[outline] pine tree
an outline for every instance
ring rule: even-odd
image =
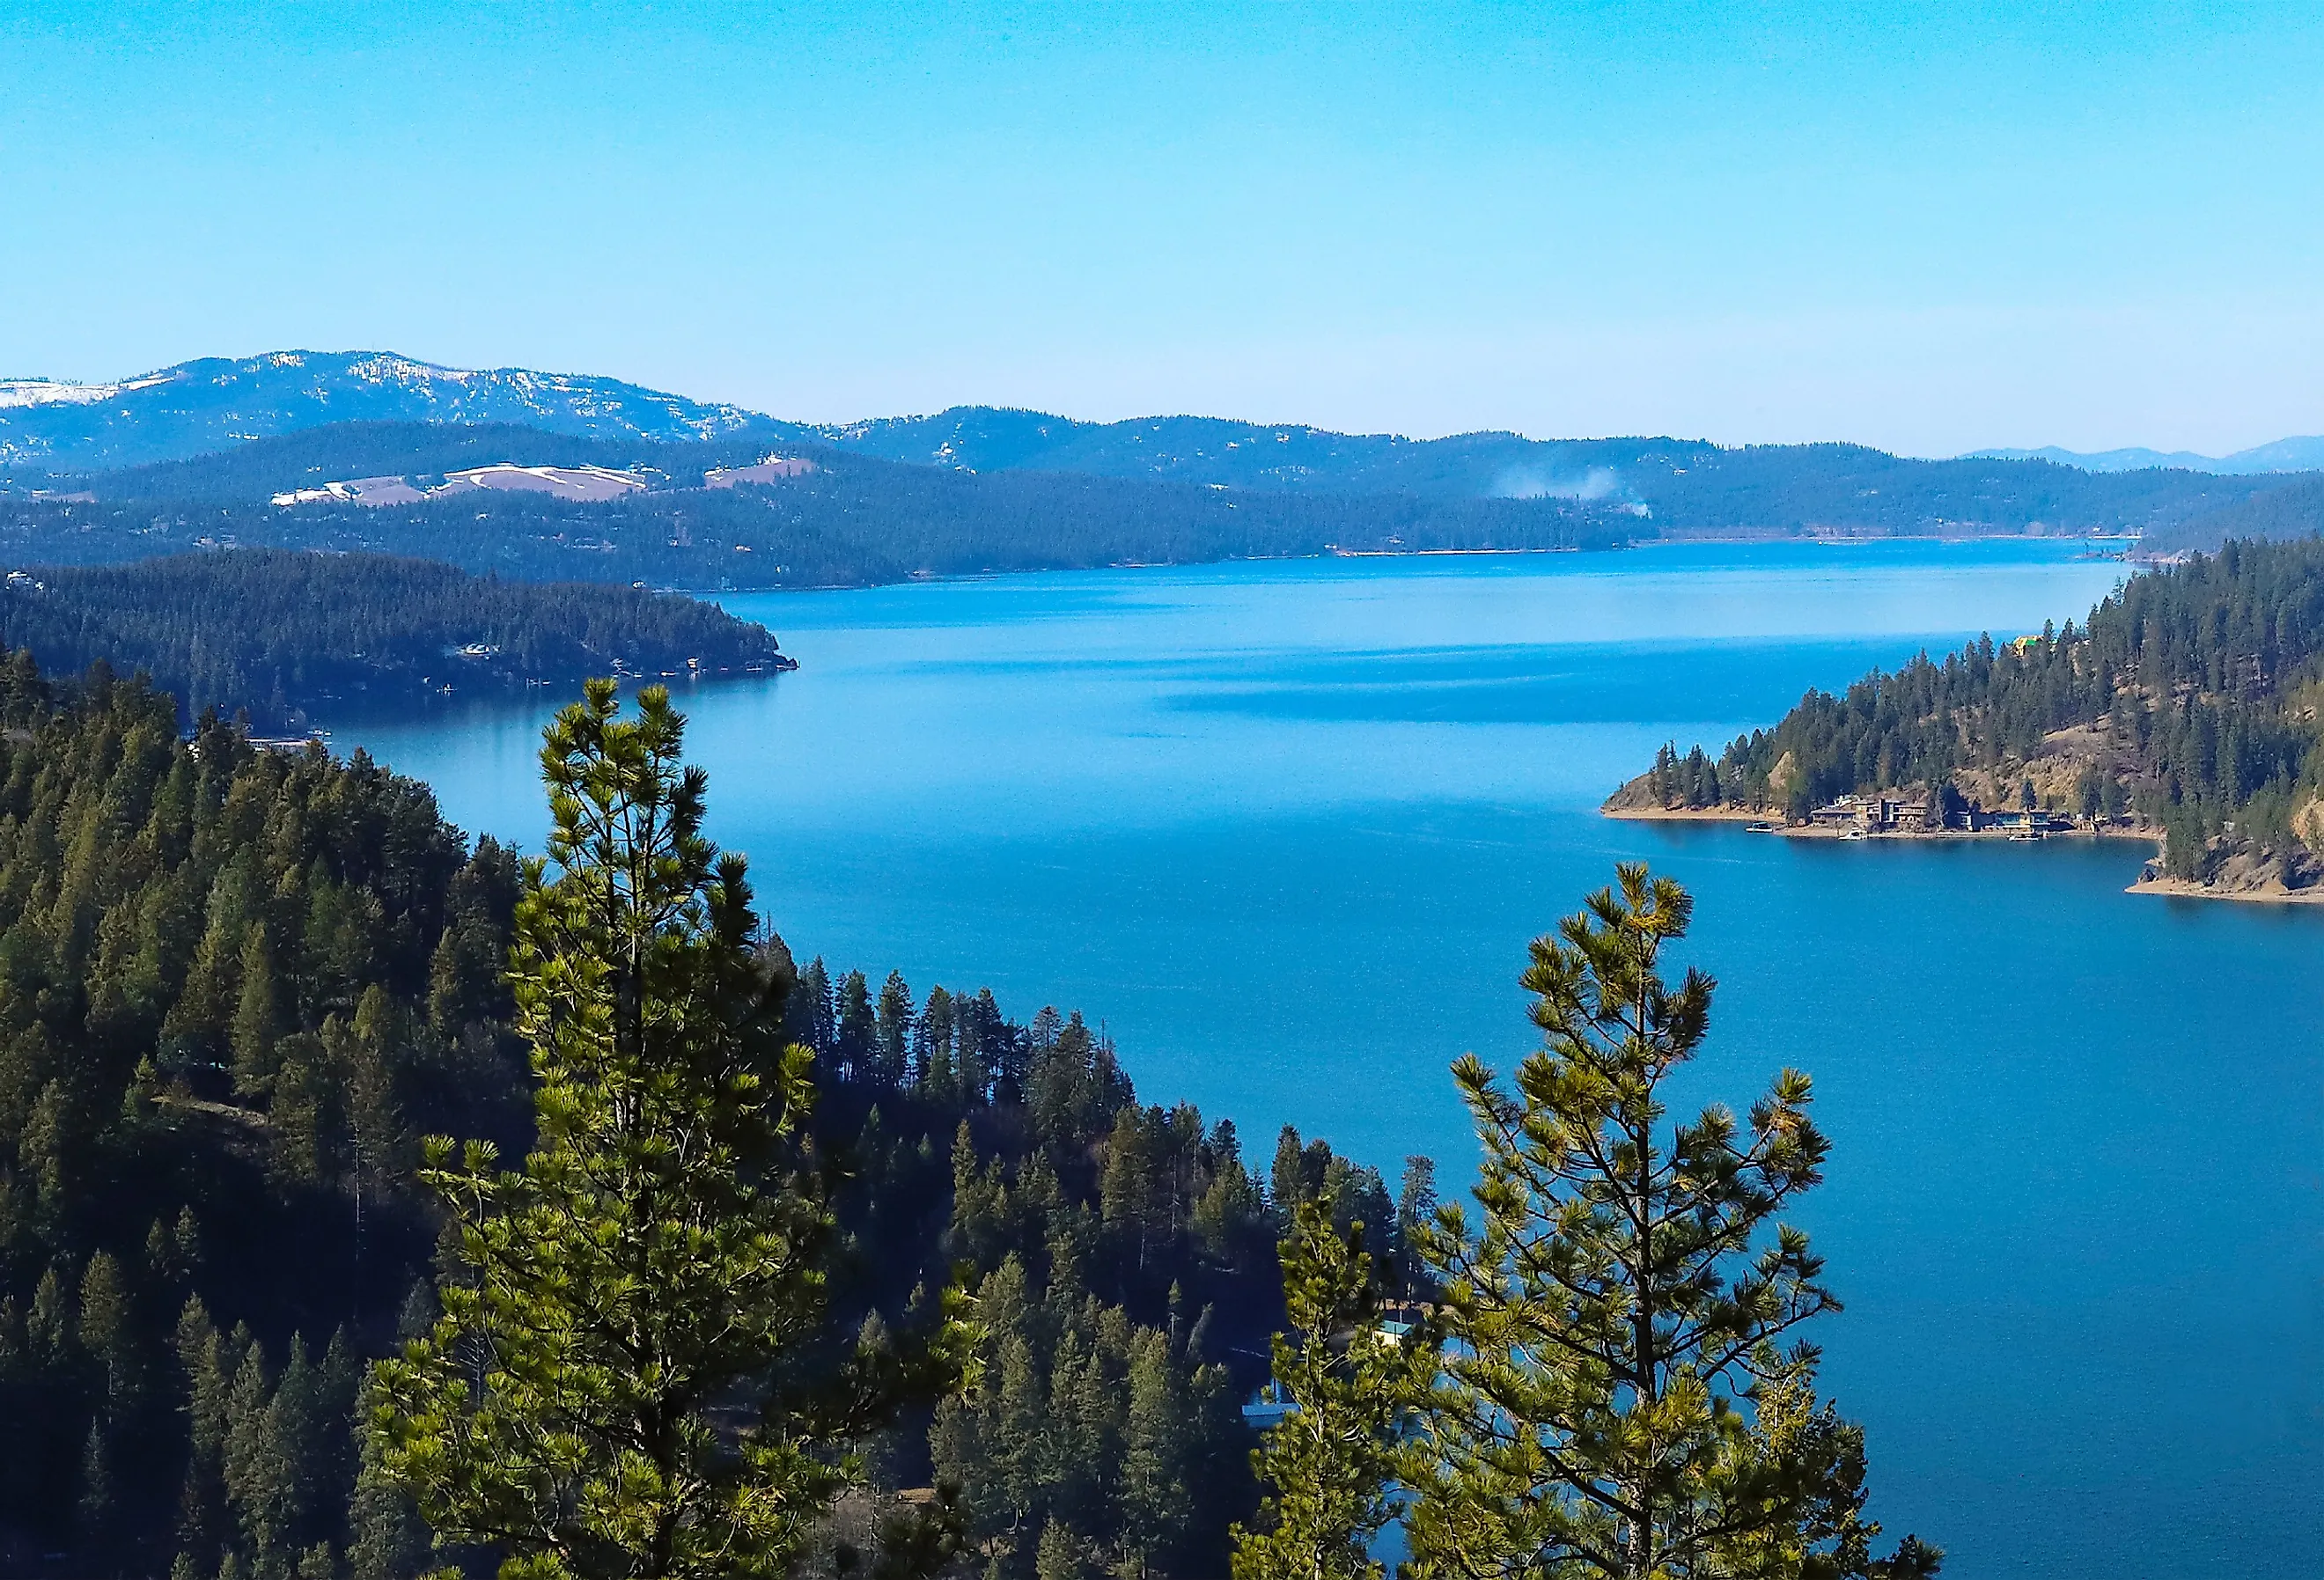
[[[832,991],[825,963],[818,955],[800,975],[788,1012],[793,1039],[828,1057],[835,1047]]]
[[[864,974],[860,971],[851,971],[840,985],[835,1007],[833,1058],[835,1072],[843,1078],[867,1079],[872,1073],[875,1057],[876,1021]]]
[[[349,1538],[346,1557],[350,1580],[407,1580],[424,1572],[429,1536],[409,1496],[383,1473],[375,1446],[377,1434],[367,1421],[357,1424],[356,1445],[360,1466],[348,1511]]]
[[[57,1267],[52,1264],[44,1271],[35,1291],[26,1325],[27,1348],[37,1363],[58,1367],[67,1363],[75,1321],[71,1298]]]
[[[271,1090],[275,1072],[275,1049],[278,1028],[278,1007],[272,966],[263,924],[254,921],[248,927],[240,958],[240,990],[230,1033],[235,1089],[240,1095],[259,1095]]]
[[[79,1301],[78,1336],[83,1350],[103,1369],[105,1412],[115,1420],[125,1417],[134,1407],[139,1386],[138,1360],[128,1292],[117,1261],[109,1252],[99,1251],[91,1255],[82,1276]]]
[[[1106,1148],[1100,1195],[1102,1220],[1126,1249],[1130,1265],[1142,1269],[1146,1264],[1148,1243],[1148,1205],[1155,1157],[1145,1113],[1132,1105],[1118,1112]]]
[[[841,1482],[833,1437],[865,1425],[819,1408],[833,1397],[869,1409],[865,1387],[807,1363],[826,1329],[824,1263],[833,1220],[798,1152],[811,1099],[811,1052],[781,1038],[784,981],[761,951],[743,861],[703,838],[705,776],[679,766],[684,723],[659,686],[641,692],[635,720],[619,721],[613,683],[595,680],[549,729],[543,761],[554,821],[548,859],[527,864],[512,973],[520,1028],[532,1045],[539,1141],[521,1171],[502,1171],[481,1142],[456,1162],[447,1142],[431,1142],[429,1178],[458,1214],[458,1269],[439,1286],[445,1314],[429,1334],[377,1369],[374,1417],[384,1473],[410,1493],[442,1540],[499,1546],[507,1579],[770,1575],[785,1568]],[[723,1435],[712,1418],[749,1402],[757,1426]]]
[[[198,1222],[189,1204],[181,1207],[172,1228],[172,1242],[178,1266],[183,1270],[183,1276],[191,1276],[203,1263],[203,1249]]]
[[[1034,1569],[1035,1580],[1084,1580],[1090,1571],[1085,1547],[1068,1525],[1053,1517],[1044,1525],[1037,1549]]]
[[[308,1526],[320,1499],[329,1466],[324,1446],[326,1434],[318,1372],[300,1335],[293,1335],[281,1372],[262,1420],[263,1480],[252,1489],[244,1518],[263,1535],[253,1541],[262,1574],[295,1566],[307,1544]]]
[[[1128,1403],[1124,1422],[1121,1479],[1123,1572],[1139,1576],[1153,1570],[1176,1574],[1188,1527],[1188,1462],[1192,1446],[1190,1402],[1182,1375],[1161,1333],[1148,1331],[1135,1342],[1128,1376]]]
[[[1395,1241],[1397,1261],[1396,1274],[1398,1284],[1407,1292],[1418,1293],[1429,1287],[1421,1248],[1427,1226],[1434,1222],[1439,1206],[1435,1164],[1430,1157],[1416,1154],[1407,1157],[1397,1204]]]
[[[1319,1183],[1307,1178],[1307,1157],[1297,1130],[1286,1123],[1280,1130],[1270,1172],[1270,1198],[1281,1223],[1286,1226],[1292,1222],[1297,1206],[1313,1197]]]
[[[1418,1492],[1407,1525],[1419,1577],[1547,1573],[1627,1580],[1689,1574],[1868,1574],[1870,1525],[1831,1434],[1790,1430],[1812,1405],[1814,1351],[1779,1346],[1798,1326],[1836,1307],[1805,1235],[1776,1216],[1821,1178],[1828,1145],[1809,1117],[1809,1078],[1786,1069],[1742,1123],[1716,1105],[1691,1123],[1664,1126],[1664,1082],[1703,1044],[1714,984],[1692,967],[1674,990],[1658,973],[1662,947],[1687,933],[1692,901],[1674,880],[1653,878],[1641,863],[1534,946],[1524,978],[1545,1045],[1520,1064],[1513,1095],[1471,1054],[1453,1067],[1485,1150],[1475,1230],[1459,1207],[1446,1207],[1425,1239],[1450,1344],[1408,1473]],[[1924,1572],[1934,1554],[1916,1544],[1891,1562]],[[1789,1566],[1753,1566],[1767,1552],[1790,1552]]]
[[[1342,1235],[1319,1201],[1301,1205],[1282,1253],[1288,1332],[1273,1343],[1272,1375],[1277,1396],[1293,1411],[1268,1430],[1253,1461],[1259,1476],[1270,1487],[1256,1529],[1234,1529],[1233,1580],[1379,1580],[1384,1567],[1369,1555],[1370,1542],[1395,1514],[1388,1490],[1396,1476],[1399,1428],[1429,1381],[1432,1350],[1417,1333],[1400,1344],[1379,1334],[1380,1292],[1359,1232]]]
[[[102,1418],[90,1421],[82,1454],[78,1506],[78,1529],[84,1550],[101,1559],[114,1547],[115,1535],[116,1495],[112,1467],[112,1452]]]
[[[268,1411],[272,1393],[261,1345],[252,1344],[244,1347],[226,1396],[223,1469],[227,1501],[242,1535],[252,1574],[259,1580],[276,1580],[290,1557],[282,1547],[285,1533],[279,1519],[290,1467],[282,1464]]]
[[[932,987],[916,1024],[912,1078],[918,1094],[931,1103],[949,1109],[959,1102],[953,1052],[954,1021],[952,995],[940,985]]]
[[[899,1087],[904,1081],[910,1030],[915,1012],[911,993],[900,973],[891,971],[881,989],[875,1009],[874,1058],[868,1076],[874,1086],[883,1090]]]
[[[222,1339],[198,1296],[188,1299],[176,1329],[176,1347],[185,1386],[189,1437],[187,1466],[179,1501],[177,1531],[180,1554],[205,1574],[214,1568],[227,1535],[225,1467],[231,1382]]]

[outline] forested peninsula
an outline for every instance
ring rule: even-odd
[[[1896,671],[1870,673],[1839,695],[1812,690],[1774,727],[1738,738],[1718,753],[1665,745],[1654,766],[1607,800],[1610,816],[1736,816],[1796,828],[1870,836],[1998,831],[2027,836],[2071,829],[2152,835],[2161,850],[2139,886],[2171,892],[2271,899],[2324,899],[2324,538],[2277,542],[2238,541],[2134,577],[2092,610],[2087,622],[1997,643],[1989,637],[1938,661],[1923,653]]]
[[[272,734],[302,732],[319,716],[410,707],[432,697],[490,693],[551,684],[570,688],[594,673],[703,678],[795,668],[766,629],[691,597],[589,583],[530,583],[471,574],[448,565],[401,557],[240,550],[185,554],[110,567],[42,567],[10,572],[0,585],[0,651],[26,651],[47,671],[74,673],[103,661],[123,675],[140,670],[180,702],[183,724],[211,708]]]

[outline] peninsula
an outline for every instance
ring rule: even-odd
[[[373,554],[327,554],[265,550],[218,550],[113,567],[35,567],[7,571],[0,586],[0,652],[22,652],[48,673],[70,675],[102,662],[122,676],[141,672],[179,700],[183,725],[210,708],[267,734],[304,733],[318,716],[409,709],[444,697],[501,693],[540,685],[573,686],[596,673],[693,679],[796,669],[769,631],[701,600],[635,587],[508,581],[426,560]]]
[[[1737,738],[1718,753],[1665,744],[1653,766],[1606,800],[1603,814],[1627,818],[1739,820],[1789,836],[1873,839],[2128,837],[2153,840],[2159,849],[2131,892],[2276,901],[2324,901],[2324,539],[2273,543],[2238,541],[2135,577],[2092,610],[2088,620],[1997,644],[1989,635],[1939,661],[1923,653],[1894,672],[1872,672],[1837,696],[1812,690],[1773,727]]]

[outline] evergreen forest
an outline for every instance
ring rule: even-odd
[[[422,1182],[428,1135],[474,1139],[521,1155],[534,1135],[524,1048],[504,970],[525,876],[513,852],[447,826],[426,787],[323,749],[263,750],[210,714],[184,739],[170,697],[100,666],[72,682],[51,681],[21,651],[0,673],[0,1572],[404,1580],[438,1566],[410,1499],[386,1482],[359,1402],[367,1367],[438,1320],[433,1280],[446,1255],[446,1215]],[[1231,1121],[1140,1103],[1111,1044],[1074,1012],[1010,1021],[989,991],[911,990],[900,975],[793,968],[778,938],[756,946],[783,981],[780,1030],[817,1053],[814,1134],[838,1230],[829,1298],[845,1333],[901,1330],[958,1274],[977,1298],[983,1391],[921,1401],[849,1439],[873,1490],[944,1485],[952,1516],[996,1574],[1033,1575],[1045,1541],[1095,1571],[1131,1556],[1157,1577],[1222,1575],[1230,1525],[1256,1505],[1240,1402],[1259,1381],[1280,1307],[1274,1263],[1277,1225],[1303,1202],[1366,1229],[1387,1263],[1404,1257],[1396,1209],[1379,1176],[1286,1131],[1265,1159],[1247,1159]],[[857,1498],[833,1512],[815,1563],[844,1565]],[[1403,1204],[1407,1225],[1433,1206],[1423,1169]]]
[[[332,430],[329,466],[308,434],[256,442],[218,456],[95,478],[54,498],[0,495],[0,552],[12,564],[115,564],[212,544],[415,555],[514,578],[711,589],[868,585],[935,575],[1297,556],[1343,550],[1556,550],[1616,546],[1638,519],[1615,504],[1557,498],[1430,498],[1407,494],[1314,495],[1060,473],[969,471],[897,463],[819,448],[783,450],[813,459],[816,470],[771,485],[700,487],[706,468],[760,460],[764,445],[637,446],[493,430],[487,437],[415,424]],[[385,508],[326,502],[278,508],[266,492],[372,475],[428,476],[437,467],[493,460],[577,462],[584,458],[639,469],[658,486],[617,501],[578,504],[536,494],[475,493]]]
[[[1895,671],[1870,673],[1837,696],[1812,690],[1775,726],[1738,738],[1719,753],[1667,747],[1636,789],[1664,807],[1734,806],[1799,818],[1841,794],[1891,790],[1928,792],[1951,805],[2048,806],[2095,818],[2127,818],[2163,835],[2169,875],[2202,880],[2235,852],[2255,853],[2302,867],[2324,845],[2324,752],[2319,752],[2319,701],[2324,698],[2324,538],[2274,542],[2241,541],[2130,579],[2092,610],[2087,621],[1996,644],[1989,635],[1939,661],[1923,653]]]
[[[26,651],[49,672],[75,673],[99,661],[151,676],[158,688],[181,699],[184,723],[208,709],[243,715],[262,733],[303,732],[314,715],[415,707],[432,696],[494,692],[556,683],[569,688],[593,673],[709,676],[792,667],[766,629],[691,597],[583,582],[537,584],[469,574],[442,563],[390,556],[242,550],[187,554],[113,567],[53,567],[13,573],[0,590],[0,648]]]
[[[982,407],[843,424],[801,424],[704,408],[681,423],[637,390],[615,387],[592,414],[534,412],[518,420],[344,420],[269,434],[220,448],[219,429],[184,428],[177,397],[132,412],[50,407],[15,420],[65,430],[18,450],[0,476],[0,494],[91,492],[97,499],[217,506],[262,504],[271,494],[357,477],[400,474],[423,482],[453,468],[498,461],[634,468],[671,488],[692,487],[706,468],[750,464],[774,448],[866,478],[867,507],[898,519],[856,524],[864,542],[893,549],[924,496],[909,471],[1044,476],[1059,506],[1088,517],[1088,497],[1056,478],[1106,478],[1154,491],[1102,494],[1109,514],[1131,510],[1149,541],[1161,520],[1201,513],[1187,491],[1313,494],[1352,511],[1350,542],[1375,536],[1351,501],[1383,495],[1436,501],[1546,500],[1614,528],[1616,541],[1703,532],[1972,533],[2144,531],[2173,547],[2214,547],[2227,536],[2258,534],[2277,506],[2257,504],[2312,476],[2227,476],[2163,467],[2100,474],[2038,458],[1904,457],[1850,443],[1731,446],[1665,436],[1545,440],[1491,430],[1423,439],[1185,415],[1092,423],[1038,411]],[[111,471],[47,475],[32,457],[167,456]],[[353,378],[307,416],[381,408],[379,386]],[[1088,563],[1084,525],[1041,541],[1058,566]],[[10,459],[9,422],[0,420],[0,465]],[[106,431],[72,436],[85,423]]]
[[[2310,475],[2296,476],[2279,485],[2266,488],[2238,503],[2172,524],[2151,534],[2141,547],[2156,554],[2216,550],[2233,539],[2290,540],[2313,536],[2324,531],[2324,478]]]
[[[2173,544],[2212,545],[2227,531],[2281,536],[2312,514],[2312,479],[2224,476],[2170,470],[2095,475],[2043,461],[1905,458],[1849,445],[1722,447],[1666,439],[1542,441],[1485,433],[1424,442],[1185,418],[1104,426],[978,409],[931,418],[829,430],[788,427],[691,442],[572,434],[504,423],[347,422],[272,436],[212,453],[88,476],[0,481],[0,550],[13,564],[115,564],[214,544],[422,556],[512,578],[713,589],[870,585],[923,576],[1362,552],[1598,549],[1696,534],[2148,533]],[[649,486],[619,501],[581,504],[537,494],[467,494],[390,508],[326,501],[278,508],[271,496],[333,481],[394,475],[428,487],[457,467],[497,462],[626,468]],[[815,469],[772,485],[704,488],[706,472],[758,462],[771,447]]]

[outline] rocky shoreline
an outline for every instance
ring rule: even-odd
[[[2191,880],[2143,877],[2125,888],[2124,893],[2266,904],[2292,905],[2324,904],[2324,885],[2304,889],[2270,888],[2233,889]]]
[[[2163,877],[2160,873],[2162,832],[2151,827],[2134,825],[2046,830],[2034,839],[2132,840],[2155,846],[2157,853],[2124,893],[2266,904],[2324,904],[2324,875],[2303,864],[2230,851],[2219,854],[2211,879],[2199,880]],[[1741,824],[1748,829],[1794,839],[1900,842],[2027,841],[2021,832],[2000,828],[1858,831],[1827,826],[1786,823],[1776,814],[1729,806],[1708,808],[1665,808],[1643,799],[1641,781],[1632,781],[1600,805],[1600,816],[1614,819],[1644,822]]]
[[[1775,813],[1728,807],[1698,808],[1616,806],[1609,802],[1600,808],[1600,815],[1613,819],[1651,822],[1696,822],[1740,823],[1754,830],[1794,839],[1861,839],[1876,842],[1943,842],[2024,840],[2022,832],[2007,828],[1858,831],[1822,825],[1784,823]],[[2156,844],[2160,833],[2140,826],[2093,828],[2051,828],[2038,835],[2039,839],[2120,839]]]

